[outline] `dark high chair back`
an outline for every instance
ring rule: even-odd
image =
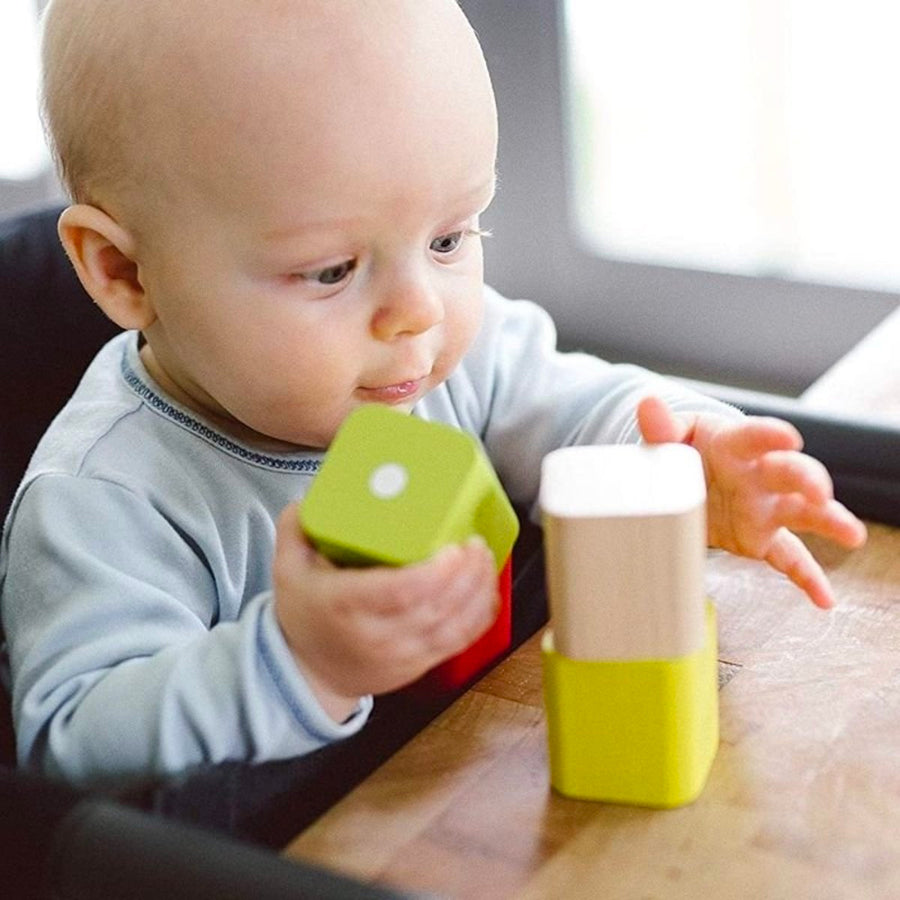
[[[58,240],[56,225],[60,210],[53,208],[0,222],[0,508],[5,513],[34,448],[44,430],[74,390],[84,370],[99,348],[120,330],[97,310],[80,284]]]
[[[55,227],[61,209],[53,208],[0,221],[0,518],[4,518],[33,451],[45,429],[73,391],[91,358],[119,329],[96,309],[80,284],[60,244]],[[14,758],[8,699],[4,690],[0,702],[0,761],[9,762]]]

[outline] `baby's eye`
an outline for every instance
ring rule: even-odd
[[[462,231],[457,231],[435,238],[430,245],[430,249],[434,252],[441,254],[449,254],[456,250],[462,241],[465,233]]]
[[[301,277],[304,281],[313,282],[327,286],[338,284],[344,280],[356,267],[356,260],[346,260],[346,261],[318,270],[302,273]]]

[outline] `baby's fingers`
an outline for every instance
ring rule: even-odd
[[[850,549],[857,548],[865,542],[867,535],[865,525],[841,503],[832,499],[823,504],[809,502],[802,494],[789,494],[781,497],[775,505],[772,524],[788,528],[792,531],[816,534]]]
[[[448,584],[445,590],[435,591],[423,609],[423,633],[435,653],[444,655],[458,651],[471,644],[487,630],[496,618],[499,608],[497,589],[497,578],[493,556],[482,541],[477,540],[449,551],[449,555],[461,554],[462,562],[459,575]],[[439,564],[447,550],[434,559]]]
[[[415,619],[421,628],[427,626],[429,621],[440,619],[453,612],[458,604],[482,586],[486,577],[493,575],[493,557],[482,539],[474,539],[463,545],[449,545],[427,560],[400,568],[385,567],[365,570],[344,570],[348,580],[354,577],[366,580],[367,606],[372,613],[386,617]]]
[[[785,529],[780,529],[764,559],[774,568],[785,575],[810,597],[811,601],[819,608],[828,609],[834,605],[834,598],[831,586],[825,574],[808,549],[798,537]]]
[[[774,451],[767,453],[759,462],[759,472],[763,487],[774,493],[799,493],[812,503],[825,504],[833,497],[833,484],[825,466],[816,459],[794,451]]]
[[[639,404],[637,410],[637,417],[642,436],[645,442],[650,444],[667,443],[682,443],[688,439],[695,417],[691,417],[689,422],[680,416],[676,416],[661,398],[654,396],[650,396],[643,399]]]
[[[749,461],[774,451],[799,451],[803,444],[802,436],[793,425],[780,419],[765,417],[749,417],[743,421],[722,432],[720,440],[727,441],[728,450],[739,458]]]

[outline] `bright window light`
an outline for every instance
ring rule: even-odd
[[[0,179],[25,180],[35,177],[47,168],[49,159],[38,114],[38,27],[34,0],[3,0],[0,4],[0,135]]]
[[[900,290],[900,54],[896,51],[900,6],[881,0],[640,0],[565,0],[570,134],[573,151],[573,203],[581,239],[602,256],[640,262],[892,290]]]

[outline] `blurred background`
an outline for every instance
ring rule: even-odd
[[[900,131],[894,95],[900,88],[900,56],[894,48],[900,9],[884,0],[628,0],[460,0],[483,44],[496,88],[501,128],[498,196],[484,220],[495,236],[485,244],[488,281],[505,294],[536,299],[555,316],[563,344],[684,376],[789,395],[798,394],[897,305],[900,295],[900,173]],[[37,114],[37,17],[42,0],[3,0],[0,12],[0,217],[63,200],[48,159]]]

